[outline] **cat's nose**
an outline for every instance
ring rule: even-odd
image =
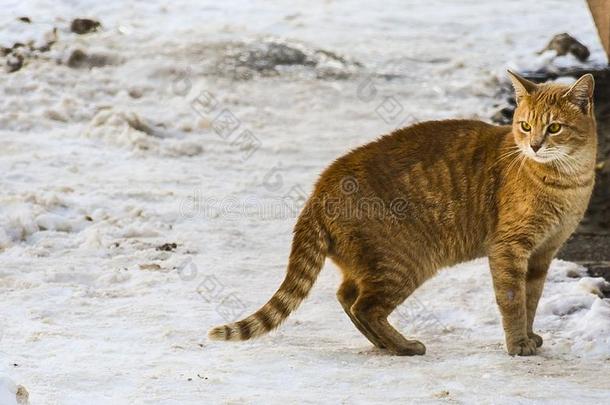
[[[542,147],[542,144],[530,144],[530,146],[535,153]]]

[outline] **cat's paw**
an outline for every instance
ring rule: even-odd
[[[537,343],[533,338],[527,337],[513,342],[507,343],[507,350],[509,355],[513,356],[517,355],[521,356],[525,356],[536,355]]]
[[[537,334],[532,332],[529,332],[528,335],[529,338],[535,341],[536,345],[536,347],[541,347],[543,344],[543,338]]]
[[[394,354],[401,356],[405,356],[424,355],[426,351],[426,347],[422,342],[415,340],[411,340],[408,344],[403,347],[398,348],[395,350],[393,350]]]

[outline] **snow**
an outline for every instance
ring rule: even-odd
[[[7,405],[17,405],[16,394],[17,388],[14,382],[5,374],[0,374],[0,403]]]
[[[576,264],[554,261],[535,325],[545,342],[538,356],[514,359],[506,355],[486,259],[466,263],[438,274],[395,312],[392,319],[404,333],[424,341],[428,350],[424,357],[398,358],[375,351],[351,324],[334,298],[340,275],[328,262],[308,299],[277,332],[256,341],[234,344],[212,343],[205,338],[208,328],[255,310],[269,298],[283,278],[296,210],[320,171],[337,156],[399,126],[417,120],[463,117],[487,118],[506,68],[550,62],[548,55],[535,55],[555,33],[567,31],[591,47],[593,62],[601,60],[603,54],[585,3],[555,0],[463,2],[458,6],[449,1],[405,2],[270,2],[152,1],[148,2],[4,0],[0,45],[40,40],[57,25],[59,43],[15,73],[0,75],[0,117],[2,194],[0,208],[0,326],[0,404],[14,404],[18,383],[26,388],[31,404],[134,404],[269,403],[508,402],[599,403],[609,402],[610,302],[599,295],[607,283],[587,276]],[[307,51],[323,49],[361,63],[360,67],[328,57],[314,67],[290,67],[273,76],[238,70],[235,77],[216,68],[226,47],[244,50],[268,38]],[[80,37],[67,30],[72,17],[100,18],[103,30]],[[65,64],[74,49],[80,49],[105,66],[70,68]],[[231,133],[214,119],[222,113],[240,125]],[[19,16],[30,16],[32,25],[15,21]],[[177,243],[176,250],[159,249],[165,243]],[[554,58],[553,63],[568,63],[565,58]]]

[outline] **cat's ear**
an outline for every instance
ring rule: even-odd
[[[515,90],[515,94],[517,103],[519,103],[524,96],[532,94],[536,90],[538,86],[534,83],[509,70],[507,70]]]
[[[592,103],[593,94],[595,85],[593,76],[590,74],[586,74],[578,79],[566,92],[562,97],[579,108],[584,114],[589,114]]]

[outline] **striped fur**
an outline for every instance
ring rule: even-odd
[[[312,203],[305,207],[295,227],[292,247],[285,279],[271,299],[253,314],[237,322],[216,327],[210,330],[209,338],[213,340],[240,341],[251,339],[265,334],[279,326],[299,305],[306,298],[323,266],[326,257],[328,246],[327,237],[317,220]]]

